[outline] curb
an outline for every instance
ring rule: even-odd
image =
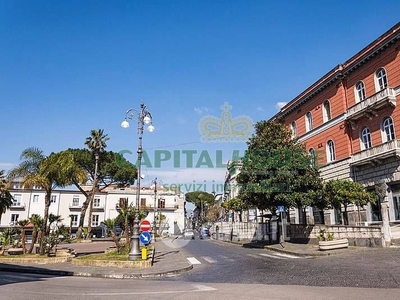
[[[107,278],[118,279],[141,278],[155,278],[165,276],[173,275],[185,272],[193,269],[193,265],[191,264],[186,267],[179,269],[166,271],[162,272],[147,273],[142,273],[134,274],[136,273],[113,274],[90,273],[84,272],[76,272],[60,270],[40,269],[29,267],[25,267],[21,266],[15,267],[0,266],[0,271],[20,273],[43,274],[48,275],[69,276],[86,277]]]

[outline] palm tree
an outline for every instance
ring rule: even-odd
[[[55,215],[51,213],[49,215],[48,221],[49,220],[47,228],[46,236],[49,235],[52,224],[56,223],[55,224],[57,228],[59,223],[63,221],[63,217],[62,219],[61,215]]]
[[[110,234],[113,240],[116,245],[118,253],[120,250],[121,246],[118,240],[118,239],[115,234],[114,229],[114,228],[116,221],[115,219],[108,219],[102,222],[107,228],[107,234]]]
[[[47,230],[47,225],[49,213],[49,209],[51,202],[51,192],[58,186],[62,187],[72,184],[73,179],[78,178],[81,180],[86,180],[86,173],[82,170],[77,168],[72,155],[68,153],[65,154],[62,152],[56,154],[52,154],[47,158],[40,149],[33,147],[23,151],[20,158],[23,160],[19,165],[10,171],[8,175],[11,180],[19,177],[23,179],[23,184],[26,186],[32,186],[36,185],[41,187],[45,192],[45,205],[43,217],[42,234],[46,236]],[[40,254],[45,255],[45,249],[43,246],[43,238],[39,238],[40,250]]]
[[[3,213],[5,213],[7,209],[11,207],[12,203],[12,196],[9,191],[7,187],[7,183],[5,179],[4,172],[4,170],[0,170],[0,220],[1,222],[1,217]]]
[[[35,214],[31,214],[33,215],[29,218],[29,221],[33,224],[32,241],[30,246],[28,250],[28,253],[32,253],[35,243],[37,242],[38,236],[39,234],[41,237],[42,233],[41,230],[43,222],[43,218],[39,215]]]
[[[93,183],[91,192],[82,207],[81,215],[82,225],[83,227],[83,223],[86,212],[87,207],[89,206],[88,226],[88,233],[86,238],[89,239],[92,227],[91,226],[92,217],[93,211],[93,205],[94,197],[98,189],[98,169],[100,153],[107,147],[106,142],[109,139],[107,134],[104,134],[104,130],[99,129],[97,130],[91,130],[91,135],[88,137],[86,139],[85,145],[87,145],[89,149],[93,152],[95,160],[95,165],[93,177]],[[81,227],[81,223],[78,229],[78,233]],[[84,213],[82,213],[84,209]]]
[[[26,234],[25,229],[28,224],[30,221],[28,219],[24,219],[17,222],[17,226],[18,224],[21,228],[21,241],[23,253],[24,255],[26,252]]]

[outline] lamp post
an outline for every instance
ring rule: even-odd
[[[131,249],[128,258],[130,260],[134,260],[139,257],[141,257],[141,254],[139,244],[139,207],[140,189],[141,171],[142,147],[142,138],[144,130],[144,124],[148,125],[147,128],[150,132],[154,131],[154,127],[152,124],[152,117],[150,112],[145,104],[141,103],[139,111],[132,108],[127,110],[126,115],[124,120],[121,124],[121,127],[128,128],[129,124],[128,119],[132,119],[136,116],[138,120],[138,127],[137,127],[139,139],[137,152],[138,156],[137,164],[136,199],[135,214],[133,230],[133,233],[131,237]]]
[[[156,242],[156,223],[157,205],[156,203],[157,199],[157,185],[162,185],[162,181],[157,179],[157,176],[151,183],[151,185],[154,185],[154,212],[153,221],[152,238],[152,242]]]

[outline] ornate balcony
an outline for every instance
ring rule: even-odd
[[[394,89],[390,88],[386,88],[378,92],[372,96],[358,103],[351,107],[347,110],[346,119],[351,125],[354,130],[356,127],[356,121],[362,117],[366,117],[370,119],[377,115],[377,111],[383,107],[389,106],[394,107],[396,106],[396,93]]]
[[[350,164],[353,166],[359,166],[369,164],[378,164],[384,159],[395,156],[400,157],[400,140],[392,140],[392,141],[364,150],[360,152],[356,153],[352,156]]]

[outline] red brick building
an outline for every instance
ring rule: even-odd
[[[400,22],[352,57],[330,71],[286,105],[272,118],[290,126],[294,135],[308,148],[311,154],[315,154],[321,167],[321,174],[325,180],[340,178],[350,178],[365,185],[369,189],[374,189],[377,184],[385,186],[386,192],[385,202],[389,207],[389,218],[391,222],[400,221],[400,108],[396,106],[400,91]],[[360,221],[371,223],[381,221],[381,203],[363,208],[361,221],[355,213],[349,215],[350,222],[354,224]],[[340,224],[341,220],[340,213],[332,210],[325,213],[325,224]],[[315,209],[309,207],[308,214],[310,222],[319,222]]]

